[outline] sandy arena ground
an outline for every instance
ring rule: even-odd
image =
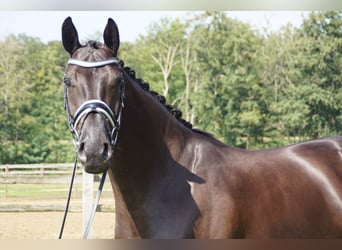
[[[3,239],[57,239],[58,237],[63,217],[63,212],[0,212],[0,240]],[[114,213],[106,212],[98,212],[95,216],[93,230],[90,239],[113,239],[114,235]],[[64,230],[63,239],[82,239],[82,213],[78,212],[70,212],[68,215],[66,224]]]
[[[57,212],[0,212],[0,240],[5,239],[11,239],[15,240],[20,239],[58,239],[59,234],[64,214],[64,211]],[[115,217],[114,208],[107,211],[109,212],[97,212],[95,215],[93,229],[89,239],[114,239],[114,223]],[[82,239],[83,233],[83,224],[82,213],[80,208],[81,200],[73,199],[70,204],[70,210],[73,205],[77,205],[78,209],[68,213],[63,235],[63,239]],[[5,201],[10,204],[15,204],[20,207],[22,203],[31,205],[35,203],[42,204],[54,204],[54,202],[60,206],[62,206],[62,210],[64,210],[65,200],[54,201],[49,200],[49,201],[44,200],[36,201],[30,200],[20,201],[14,199]],[[113,203],[112,199],[102,199],[100,204],[111,204]],[[4,201],[0,201],[0,205],[5,205]]]

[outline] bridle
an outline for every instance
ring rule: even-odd
[[[74,139],[74,144],[77,149],[79,143],[79,135],[77,131],[78,126],[83,117],[87,118],[88,114],[93,113],[98,113],[104,116],[106,120],[112,128],[112,130],[109,135],[112,147],[114,148],[116,144],[121,123],[122,112],[124,105],[125,83],[122,77],[119,82],[120,98],[118,112],[116,115],[107,104],[101,100],[94,99],[92,100],[88,100],[79,106],[73,117],[70,112],[68,102],[68,88],[65,83],[64,90],[64,107],[67,113],[68,125]],[[91,62],[70,58],[67,63],[67,65],[73,65],[86,68],[96,68],[108,65],[115,64],[121,67],[121,61],[117,58],[113,57],[106,60]],[[99,202],[106,176],[106,171],[104,171],[99,186],[87,226],[84,232],[83,239],[86,239],[89,235],[96,211],[97,206]],[[59,236],[61,240],[63,232],[72,192],[72,188],[75,176],[77,164],[77,156],[76,156],[73,170],[69,192],[67,200],[67,203],[61,228]]]
[[[106,120],[112,128],[112,130],[109,135],[112,147],[114,147],[117,141],[118,136],[118,132],[120,128],[122,111],[124,106],[124,102],[125,86],[124,81],[121,77],[119,84],[120,96],[118,113],[116,115],[107,104],[101,100],[93,99],[94,100],[89,100],[80,105],[73,116],[71,114],[69,109],[68,100],[68,88],[65,84],[64,89],[64,107],[67,113],[68,125],[74,139],[74,144],[77,148],[79,144],[79,135],[77,131],[78,126],[83,117],[87,117],[88,114],[93,113],[98,113],[103,115],[106,119]],[[102,67],[108,65],[115,64],[120,66],[120,60],[114,57],[103,61],[99,61],[91,62],[70,58],[67,63],[67,65],[73,65],[85,68],[95,68]]]

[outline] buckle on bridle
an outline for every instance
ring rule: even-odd
[[[118,137],[119,127],[114,127],[111,133],[111,144],[114,146],[116,144]]]

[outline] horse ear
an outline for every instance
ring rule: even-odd
[[[105,44],[112,52],[114,57],[116,58],[120,43],[118,27],[117,26],[113,19],[110,18],[109,17],[108,22],[105,28],[103,36]]]
[[[81,44],[80,44],[77,31],[72,21],[71,17],[69,17],[65,19],[62,26],[62,39],[63,45],[66,51],[71,55],[80,47],[81,47]]]

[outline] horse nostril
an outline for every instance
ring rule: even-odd
[[[108,143],[104,143],[103,153],[103,157],[105,160],[109,158],[109,148]]]
[[[80,143],[78,150],[80,151],[84,151],[85,143]]]
[[[78,156],[81,161],[81,162],[85,162],[87,159],[87,157],[85,153],[85,143],[80,143],[77,150]]]

